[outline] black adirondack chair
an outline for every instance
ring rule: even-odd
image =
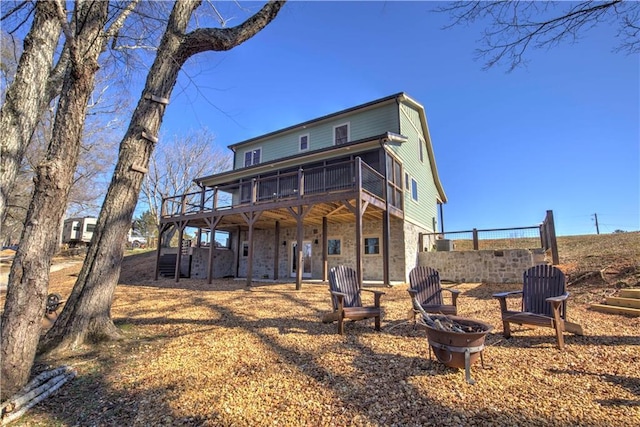
[[[555,328],[558,348],[564,349],[563,331],[567,331],[579,335],[583,335],[583,329],[581,325],[566,321],[566,302],[569,294],[566,290],[565,277],[562,271],[553,266],[544,264],[531,267],[525,271],[523,277],[523,289],[519,291],[505,292],[492,295],[499,300],[503,325],[503,334],[508,339],[511,335],[510,323],[522,324]],[[520,310],[512,310],[508,308],[507,299],[511,296],[521,296],[521,305]]]
[[[448,315],[457,315],[457,301],[460,291],[455,289],[442,289],[438,271],[430,267],[424,266],[418,266],[413,268],[409,275],[410,285],[408,289],[412,302],[412,308],[408,314],[409,320],[415,321],[416,314],[420,314],[420,307],[425,311],[429,313],[438,313]],[[449,292],[451,297],[451,304],[446,304],[443,297],[443,291]]]
[[[380,330],[381,313],[380,299],[384,292],[373,290],[363,289],[357,278],[356,271],[343,265],[341,265],[330,269],[329,280],[333,308],[333,312],[323,317],[323,323],[329,323],[334,321],[338,321],[338,334],[344,334],[344,322],[346,318],[355,321],[370,318],[375,318],[375,330]],[[375,303],[371,306],[363,306],[361,297],[362,291],[373,293]]]

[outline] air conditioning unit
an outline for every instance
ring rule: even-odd
[[[453,249],[453,241],[452,241],[448,239],[441,239],[435,241],[436,245],[436,251],[452,251]]]

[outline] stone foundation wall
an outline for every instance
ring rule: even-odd
[[[254,230],[253,279],[274,279],[273,257],[276,244],[277,246],[279,263],[277,280],[291,279],[291,243],[297,240],[296,228],[281,228],[279,241],[275,243],[274,230]],[[391,217],[390,255],[390,280],[407,282],[409,271],[416,265],[418,254],[418,241],[420,232],[427,231],[399,219]],[[355,232],[355,224],[334,224],[328,223],[327,238],[341,240],[341,255],[328,255],[328,269],[341,264],[355,268],[356,263]],[[363,238],[378,237],[380,245],[380,254],[363,255],[364,280],[383,280],[382,239],[382,221],[363,221]],[[322,227],[310,226],[304,228],[304,240],[312,242],[312,252],[311,263],[312,279],[321,279],[323,271],[322,252]],[[234,262],[236,239],[233,236],[231,250],[215,250],[214,261],[214,278],[237,274]],[[193,248],[193,253],[191,273],[193,278],[205,278],[208,259],[208,248]],[[239,277],[246,277],[247,267],[247,257],[243,256],[241,248],[237,273]],[[240,237],[241,244],[247,240],[247,231],[242,231]]]
[[[234,257],[232,251],[228,249],[214,249],[213,278],[221,278],[234,275],[233,262]],[[190,249],[192,254],[191,263],[191,278],[206,279],[207,277],[207,270],[209,255],[209,248],[207,247],[198,248],[197,246]]]
[[[457,282],[515,283],[522,283],[523,271],[535,265],[545,263],[545,256],[542,249],[509,249],[507,250],[480,250],[476,251],[422,252],[418,255],[420,265],[429,266],[439,271],[441,279]]]

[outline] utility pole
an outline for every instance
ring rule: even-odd
[[[596,231],[598,235],[600,234],[599,229],[599,227],[597,213],[595,213],[593,214],[595,221]]]

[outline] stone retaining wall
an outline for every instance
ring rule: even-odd
[[[419,265],[429,266],[438,270],[441,279],[457,282],[513,283],[522,283],[523,271],[535,265],[545,263],[545,255],[542,249],[508,249],[503,250],[454,251],[430,252],[422,252],[418,254]]]

